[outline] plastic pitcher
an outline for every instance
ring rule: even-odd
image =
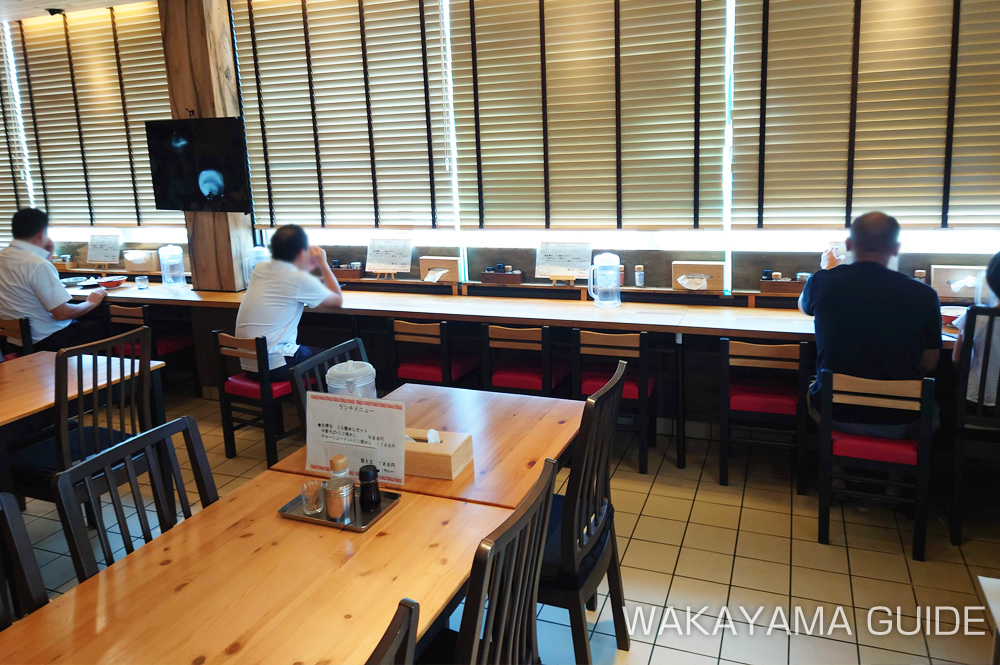
[[[159,256],[162,280],[163,285],[167,287],[181,287],[186,285],[186,280],[184,272],[183,255],[183,251],[179,246],[171,245],[167,245],[159,248],[158,252]]]
[[[331,367],[326,374],[327,389],[328,393],[357,397],[378,398],[375,384],[376,372],[371,364],[361,361],[349,360]]]
[[[595,256],[588,277],[588,292],[593,299],[596,307],[603,308],[610,308],[617,307],[621,305],[619,274],[620,259],[617,255],[610,253],[603,253]]]

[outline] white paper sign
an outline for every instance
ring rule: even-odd
[[[361,398],[316,392],[307,392],[307,470],[329,472],[329,458],[340,453],[347,458],[350,475],[355,478],[362,465],[373,464],[379,468],[379,480],[390,484],[403,485],[405,473],[405,408],[403,403],[367,398]]]
[[[367,272],[409,272],[411,268],[411,260],[412,252],[410,239],[370,239],[367,252],[366,268]]]
[[[120,248],[120,235],[91,235],[89,239],[87,262],[93,264],[99,264],[108,263],[113,264],[119,262]]]
[[[536,252],[536,267],[535,274],[536,278],[546,278],[552,275],[561,276],[571,276],[577,278],[587,278],[591,261],[591,244],[582,242],[542,242]]]

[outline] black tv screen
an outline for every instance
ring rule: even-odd
[[[150,121],[145,122],[156,208],[162,210],[228,212],[250,213],[251,199],[249,191],[244,128],[241,118],[226,117],[197,119]]]

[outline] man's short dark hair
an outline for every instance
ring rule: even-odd
[[[308,249],[309,244],[307,234],[300,226],[292,224],[280,226],[271,238],[270,249],[272,258],[288,262],[293,262],[303,250]]]
[[[871,212],[854,219],[849,230],[853,249],[867,254],[886,255],[892,253],[899,239],[900,225],[896,219],[881,212]]]
[[[993,256],[988,265],[986,273],[986,279],[987,283],[994,294],[1000,297],[1000,253]]]
[[[48,227],[49,223],[49,219],[47,213],[41,210],[34,208],[24,208],[17,211],[13,216],[11,224],[11,231],[14,239],[25,240],[33,237]]]

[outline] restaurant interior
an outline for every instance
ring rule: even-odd
[[[0,664],[463,663],[674,665],[1000,665],[1000,300],[1000,2],[992,0],[130,0],[0,0],[0,660]]]

